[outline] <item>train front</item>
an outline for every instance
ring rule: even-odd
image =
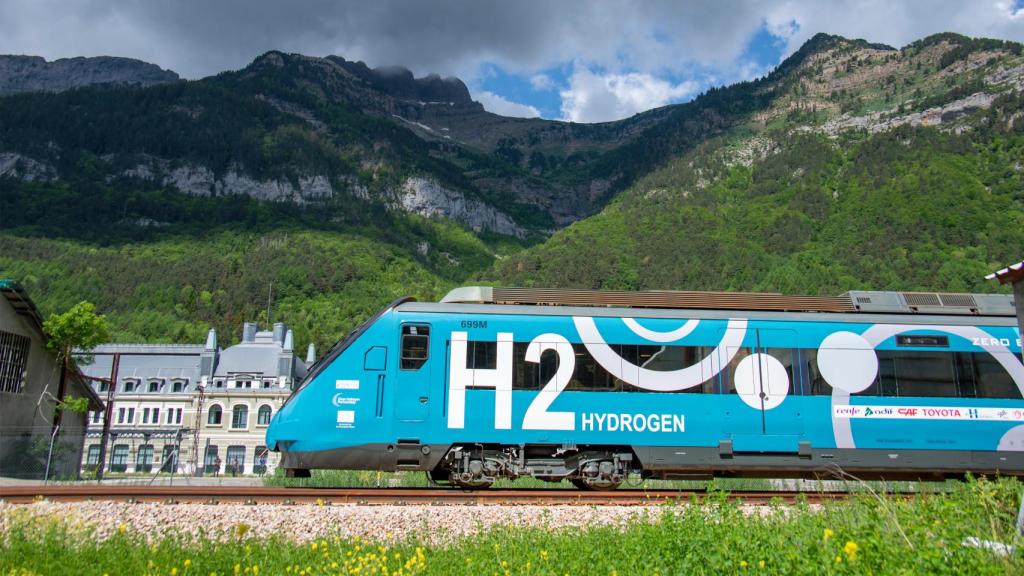
[[[378,392],[386,364],[387,341],[392,332],[390,328],[390,313],[393,307],[408,299],[402,299],[391,304],[335,345],[314,367],[273,418],[268,428],[266,438],[269,449],[282,453],[278,466],[286,470],[287,475],[307,476],[310,469],[371,469],[377,466],[377,445],[383,433],[375,417]]]

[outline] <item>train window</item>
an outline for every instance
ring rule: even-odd
[[[713,352],[713,348],[690,346],[644,346],[637,346],[637,354],[641,367],[649,370],[662,372],[677,371],[700,363],[703,358]],[[710,374],[702,374],[707,380],[700,385],[677,391],[681,393],[714,393],[716,381]],[[638,391],[645,391],[641,387]]]
[[[797,358],[797,350],[790,348],[768,348],[763,351],[776,359],[782,364],[786,371],[788,380],[789,392],[795,394],[802,392],[798,389]]]
[[[952,354],[941,352],[903,351],[888,351],[894,356],[897,388],[897,392],[900,397],[955,397],[959,396]]]
[[[735,355],[723,371],[725,377],[723,380],[723,393],[728,394],[732,394],[736,393],[734,378],[735,369],[742,360],[751,354],[751,349],[747,348],[740,348],[735,351]]]
[[[961,388],[962,395],[971,397],[975,396],[979,398],[1024,399],[1018,386],[1011,376],[993,354],[985,353],[957,352],[955,360]],[[1017,362],[1016,356],[1007,355],[1010,362]]]
[[[421,325],[404,325],[402,328],[401,345],[401,358],[400,367],[404,370],[417,370],[428,360],[429,340],[429,327]]]
[[[618,389],[615,378],[597,363],[583,344],[573,344],[575,359],[575,369],[566,391],[614,391]]]
[[[466,369],[487,369],[492,370],[497,368],[497,342],[491,341],[467,341]]]
[[[556,374],[558,366],[558,356],[555,350],[545,350],[541,356],[540,363],[526,362],[525,357],[529,344],[518,342],[513,344],[513,361],[514,377],[513,388],[525,390],[539,390]]]

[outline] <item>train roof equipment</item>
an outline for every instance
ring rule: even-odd
[[[456,303],[555,306],[583,306],[674,309],[704,309],[803,312],[962,315],[989,316],[1015,316],[1013,297],[1009,295],[923,292],[874,291],[850,291],[838,296],[804,296],[773,293],[684,291],[659,290],[633,291],[549,289],[545,288],[509,288],[482,286],[469,286],[453,289],[441,299],[441,303]]]

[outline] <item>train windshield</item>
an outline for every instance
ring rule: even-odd
[[[332,346],[327,353],[310,368],[308,374],[299,385],[295,387],[290,396],[288,401],[312,381],[371,326],[383,315],[395,307],[406,302],[415,301],[414,297],[403,297],[394,301],[379,311]]]

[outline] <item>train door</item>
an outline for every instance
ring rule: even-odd
[[[727,348],[729,362],[725,372],[723,393],[730,395],[724,402],[723,432],[733,443],[733,448],[738,451],[781,452],[796,451],[802,426],[797,401],[786,402],[790,392],[793,369],[792,351],[795,346],[795,332],[786,330],[771,330],[760,329],[748,331],[742,346]]]
[[[424,323],[403,323],[401,327],[399,347],[399,362],[394,393],[396,418],[398,421],[417,422],[425,420],[429,413],[429,388],[431,363],[430,350],[431,326]]]
[[[764,434],[772,436],[778,451],[796,451],[798,447],[798,440],[803,431],[802,404],[803,398],[795,394],[796,334],[793,330],[757,330],[757,366],[759,378],[757,380]]]

